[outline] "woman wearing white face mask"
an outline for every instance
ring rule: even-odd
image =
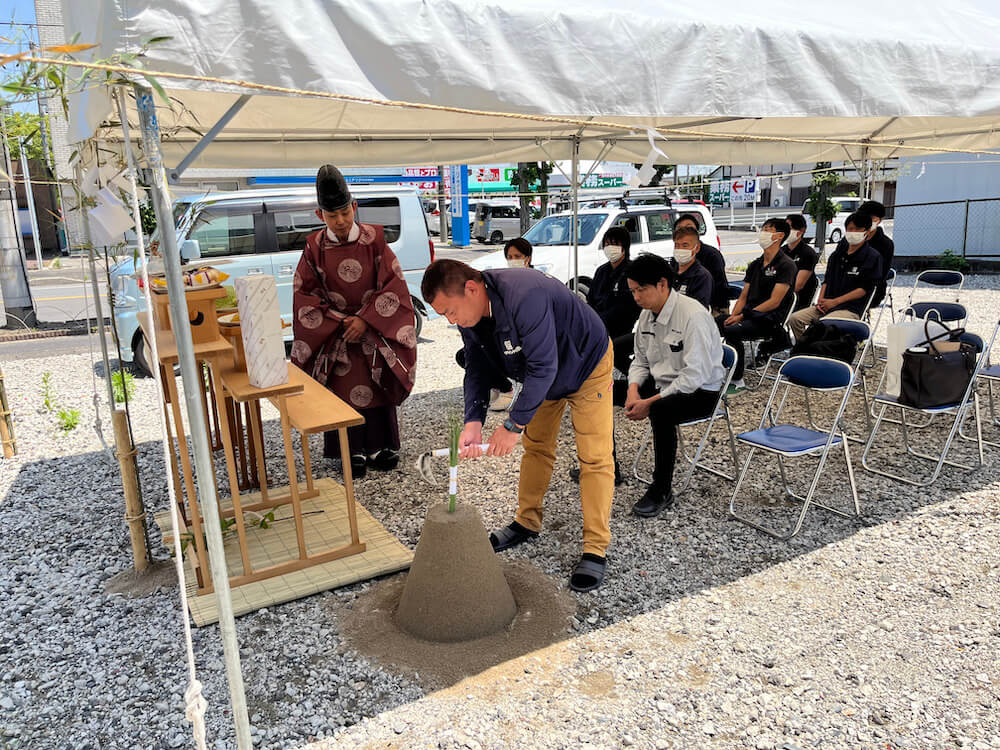
[[[790,227],[790,235],[782,250],[796,263],[797,271],[794,288],[796,299],[794,310],[798,311],[810,305],[819,282],[814,271],[818,261],[818,255],[804,235],[807,224],[803,214],[793,214],[786,217]]]
[[[504,250],[504,254],[508,267],[513,268],[533,268],[531,261],[533,248],[530,242],[523,238],[517,238],[509,241],[505,244]]]

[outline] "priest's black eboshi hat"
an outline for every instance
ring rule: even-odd
[[[317,202],[320,208],[327,211],[337,211],[346,207],[352,203],[353,199],[345,179],[337,167],[331,164],[326,164],[319,169],[316,179]]]

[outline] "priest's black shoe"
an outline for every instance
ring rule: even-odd
[[[633,505],[632,512],[636,515],[643,518],[648,518],[655,517],[664,510],[672,506],[674,501],[674,497],[671,491],[664,491],[652,484],[646,491],[640,500]]]

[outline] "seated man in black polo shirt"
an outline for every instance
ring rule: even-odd
[[[825,317],[847,318],[857,320],[861,318],[868,298],[881,277],[881,256],[865,241],[872,224],[870,215],[854,212],[845,221],[845,242],[839,245],[828,259],[826,272],[816,305],[810,306],[792,314],[788,324],[796,340],[800,339],[806,328],[815,321]]]
[[[794,287],[796,298],[794,306],[795,312],[811,305],[819,280],[814,272],[818,261],[818,254],[804,235],[807,225],[805,218],[802,214],[793,214],[786,217],[790,227],[790,236],[781,249],[796,263],[797,271]]]
[[[743,341],[759,339],[774,340],[779,350],[787,337],[783,329],[784,320],[793,301],[792,289],[797,271],[795,262],[781,251],[781,245],[789,234],[789,223],[783,219],[770,219],[763,225],[758,241],[763,250],[762,255],[750,263],[745,275],[743,291],[735,304],[731,315],[718,315],[716,320],[723,338],[737,350],[737,362],[733,377],[732,390],[744,388],[743,378],[745,355]]]
[[[729,313],[729,288],[724,257],[719,249],[711,245],[701,242],[699,233],[699,246],[697,252],[699,263],[709,272],[713,279],[713,288],[711,300],[711,312],[714,314]],[[674,234],[681,227],[688,226],[698,232],[700,225],[698,215],[691,213],[683,213],[675,221],[673,227]]]
[[[875,307],[881,303],[885,296],[887,288],[887,278],[892,266],[894,254],[894,241],[883,232],[881,224],[885,217],[886,211],[885,206],[877,201],[870,200],[862,203],[858,209],[859,213],[868,214],[872,220],[872,227],[868,233],[867,242],[881,257],[881,277],[877,283],[871,306]]]
[[[672,265],[677,273],[674,288],[679,293],[694,299],[701,303],[706,309],[710,308],[714,284],[712,276],[699,261],[698,255],[701,244],[697,230],[689,226],[679,226],[673,233],[674,253]]]

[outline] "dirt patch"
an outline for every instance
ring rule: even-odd
[[[478,510],[471,504],[460,505],[450,514],[446,503],[429,508],[396,613],[396,621],[401,629],[420,639],[438,642],[468,641],[498,632],[510,624],[517,612],[515,601],[504,575],[500,560],[493,550]]]
[[[147,596],[161,588],[171,588],[177,585],[176,569],[173,561],[163,560],[158,560],[146,568],[142,573],[138,573],[133,569],[126,570],[113,576],[105,583],[104,594],[120,594],[130,598],[139,598]]]
[[[378,661],[381,665],[417,680],[428,689],[441,689],[496,665],[559,641],[568,633],[568,622],[575,609],[575,602],[567,592],[559,590],[555,582],[529,563],[515,560],[502,567],[517,606],[517,614],[508,626],[494,634],[473,640],[451,643],[439,643],[418,639],[399,628],[394,617],[406,579],[390,579],[379,583],[355,601],[351,610],[335,612],[342,634],[349,645],[361,653]]]

